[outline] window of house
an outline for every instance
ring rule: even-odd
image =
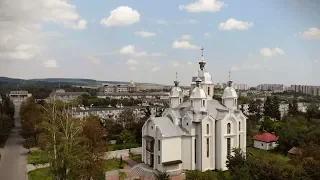
[[[194,143],[194,157],[195,155],[194,160],[196,164],[196,162],[197,150],[196,152],[197,148],[196,150],[197,146],[197,142],[195,138]]]
[[[229,138],[227,138],[227,156],[229,157],[231,154],[231,139]]]
[[[158,154],[158,164],[160,164],[160,156]]]
[[[231,124],[229,122],[227,125],[227,134],[230,134],[231,132]]]
[[[261,143],[261,146],[263,146],[263,143]]]
[[[209,157],[209,138],[207,138],[207,157]]]
[[[207,124],[207,134],[209,134],[209,124]]]
[[[160,151],[161,150],[160,141],[159,139],[158,141],[158,151]]]
[[[202,100],[202,106],[205,107],[205,100]]]
[[[188,126],[188,123],[185,124]]]

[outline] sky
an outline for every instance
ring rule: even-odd
[[[251,86],[266,83],[320,85],[320,2],[316,0],[270,0],[266,1],[246,0],[115,0],[0,0],[0,76],[29,79],[34,78],[89,78],[99,80],[147,82],[166,84],[173,84],[177,71],[179,80],[181,85],[188,85],[199,67],[198,63],[201,58],[201,47],[204,47],[204,56],[206,63],[206,70],[210,72],[214,83],[227,81],[230,69],[232,78],[238,84],[243,83]]]

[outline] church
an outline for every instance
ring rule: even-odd
[[[183,101],[184,97],[178,81],[174,81],[174,85],[170,95],[170,107],[163,112],[162,117],[150,117],[145,123],[142,128],[142,161],[155,170],[165,171],[173,175],[179,174],[184,170],[198,170],[202,171],[211,170],[227,170],[226,164],[227,156],[232,155],[232,149],[240,147],[244,151],[246,151],[246,118],[241,111],[237,109],[238,97],[236,92],[232,85],[232,81],[229,74],[228,86],[224,91],[222,97],[222,102],[213,99],[214,91],[214,85],[210,73],[205,70],[206,62],[203,55],[203,49],[198,71],[192,78],[189,100]]]

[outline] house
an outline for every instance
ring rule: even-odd
[[[142,128],[142,159],[145,164],[135,166],[132,171],[141,174],[141,171],[145,171],[147,165],[153,171],[166,171],[172,175],[179,174],[184,170],[198,170],[202,171],[223,169],[221,170],[227,170],[226,164],[227,156],[232,155],[232,149],[240,147],[245,153],[246,149],[246,118],[237,107],[238,96],[232,85],[232,81],[229,74],[228,88],[226,87],[222,96],[222,103],[212,98],[214,87],[210,73],[206,71],[204,67],[206,63],[202,54],[202,58],[199,63],[200,67],[196,75],[192,77],[191,92],[188,100],[183,101],[183,92],[177,80],[174,82],[175,86],[171,91],[169,101],[170,107],[163,112],[162,117],[150,117],[145,123]]]
[[[295,147],[291,148],[288,152],[288,155],[291,156],[301,155],[302,153],[302,152],[301,148]]]
[[[268,150],[275,149],[273,148],[277,147],[278,135],[277,137],[274,133],[270,133],[265,131],[261,134],[253,136],[252,138],[254,142],[254,147],[259,149]]]

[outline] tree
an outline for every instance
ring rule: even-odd
[[[249,104],[249,113],[251,116],[251,122],[254,122],[252,123],[257,124],[257,122],[261,119],[262,115],[261,106],[262,108],[262,103],[260,99],[256,99],[258,100],[251,101]]]
[[[12,102],[8,97],[4,96],[2,96],[2,102],[0,102],[0,146],[5,143],[6,140],[11,130],[14,126],[14,114],[15,110],[14,106]]]
[[[226,165],[228,168],[230,172],[231,177],[235,180],[244,179],[249,179],[249,170],[248,165],[246,161],[246,157],[243,151],[242,152],[240,148],[235,148],[234,150],[233,148],[234,155],[230,156],[227,157],[227,160]]]
[[[132,128],[134,123],[137,122],[138,118],[136,115],[137,114],[134,114],[133,110],[129,109],[126,109],[124,110],[119,114],[118,121],[124,128],[125,129],[130,129]]]
[[[272,108],[273,104],[272,101],[270,97],[267,97],[267,98],[264,104],[264,116],[266,117],[273,118],[273,111],[272,113],[273,107]]]
[[[169,173],[168,173],[165,171],[156,171],[154,174],[156,180],[170,180],[171,179]]]
[[[295,116],[293,115],[298,115],[299,113],[298,108],[297,99],[293,99],[293,101],[289,104],[288,115]]]
[[[281,118],[281,114],[279,108],[280,110],[280,101],[278,97],[276,96],[274,96],[272,100],[272,105],[271,110],[272,114],[271,112],[272,118],[273,118],[277,120],[280,120]]]

